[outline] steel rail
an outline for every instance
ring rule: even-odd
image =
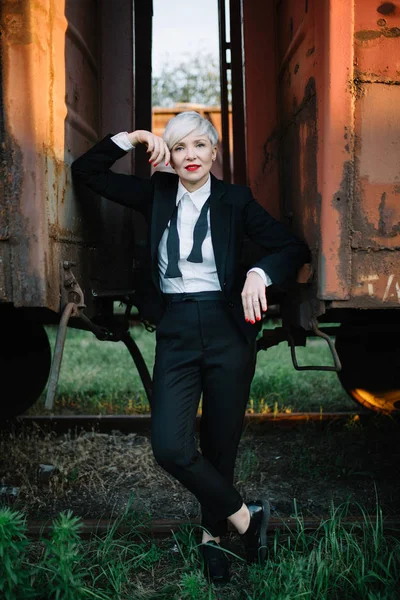
[[[146,433],[150,431],[151,425],[151,414],[142,414],[128,415],[124,414],[108,415],[60,415],[23,415],[2,423],[1,428],[6,429],[11,428],[15,430],[28,426],[36,426],[44,431],[51,431],[58,434],[66,433],[72,430],[95,431],[101,433],[110,433],[115,430],[125,433]],[[382,415],[371,412],[325,412],[277,413],[265,413],[245,414],[244,427],[248,429],[261,429],[274,427],[282,429],[296,427],[302,424],[311,423],[323,427],[335,422],[342,422],[358,420],[364,422],[374,419],[384,419],[392,421],[398,418],[393,415]],[[196,427],[199,427],[200,415],[196,419]]]
[[[167,536],[183,527],[190,526],[196,527],[200,525],[200,518],[190,520],[166,519],[157,519],[138,525],[120,522],[116,519],[98,518],[100,519],[81,519],[80,537],[87,538],[93,535],[104,535],[112,529],[122,535],[126,534],[147,533],[155,537],[162,538]],[[319,518],[311,517],[299,518],[289,517],[271,517],[268,523],[267,531],[273,534],[276,530],[295,532],[301,529],[315,531],[331,520],[330,516],[324,516]],[[38,520],[27,520],[27,536],[34,538],[46,537],[52,532],[52,518]],[[377,515],[366,515],[364,516],[351,516],[338,518],[341,525],[346,527],[359,526],[375,526],[377,521]],[[385,517],[378,523],[386,530],[400,531],[400,514]],[[228,523],[228,533],[237,531]]]

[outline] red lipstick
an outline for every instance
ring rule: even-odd
[[[192,164],[189,165],[184,168],[189,171],[196,171],[199,167],[200,169],[200,165]]]

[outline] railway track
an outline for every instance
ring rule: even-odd
[[[130,415],[120,414],[118,415],[24,415],[3,423],[1,428],[17,430],[29,426],[35,426],[44,433],[50,431],[61,434],[73,431],[95,431],[101,433],[110,433],[117,430],[123,433],[146,433],[150,431],[151,423],[151,418],[149,414],[139,415]],[[366,413],[352,412],[314,412],[292,413],[271,413],[261,414],[246,414],[244,425],[247,428],[262,430],[265,428],[274,427],[283,429],[295,427],[307,423],[313,423],[322,427],[337,422],[348,422],[352,420],[365,422],[375,419],[388,419],[392,422],[395,417],[381,415],[370,412]],[[199,415],[196,420],[198,427],[200,419]]]
[[[105,535],[112,527],[121,535],[134,531],[146,533],[156,538],[164,538],[170,536],[172,532],[176,532],[182,527],[190,525],[195,526],[200,524],[200,519],[194,519],[189,521],[174,519],[159,519],[138,527],[127,524],[116,524],[115,520],[101,518],[103,519],[82,519],[80,534],[82,538],[89,538],[93,535]],[[300,528],[311,531],[315,531],[324,523],[330,520],[330,517],[311,518],[307,517],[303,519],[290,517],[271,517],[267,529],[268,533],[273,533],[277,530],[294,532]],[[46,520],[28,521],[27,535],[32,538],[37,539],[48,536],[51,530],[51,518]],[[362,516],[344,517],[340,519],[341,525],[345,527],[375,525],[377,518],[375,514]],[[400,533],[400,514],[382,518],[382,527],[386,530]],[[228,526],[228,531],[235,531],[232,526]]]
[[[117,431],[124,433],[140,433],[147,434],[150,430],[150,415],[25,415],[8,422],[6,426],[15,428],[35,427],[36,433],[52,431],[59,435],[70,432],[91,431],[108,434]],[[261,432],[269,428],[288,429],[311,423],[318,427],[328,427],[334,424],[344,424],[353,421],[369,422],[373,419],[386,420],[392,423],[394,418],[372,413],[346,412],[312,413],[283,413],[247,414],[245,418],[245,426]],[[199,524],[199,520],[157,519],[148,521],[138,528],[128,524],[117,518],[105,518],[81,519],[81,537],[88,538],[93,535],[104,535],[112,528],[117,530],[120,534],[128,534],[133,531],[141,530],[145,534],[160,538],[166,538],[183,526],[191,525],[195,526]],[[330,516],[296,518],[285,516],[272,516],[268,525],[268,532],[273,534],[277,530],[295,532],[299,527],[314,532],[325,522],[329,521]],[[51,528],[51,518],[41,520],[27,520],[28,536],[37,539],[49,535]],[[350,516],[341,518],[341,524],[347,527],[357,526],[362,527],[369,523],[376,524],[377,515],[366,515],[362,516]],[[382,520],[383,529],[400,533],[400,513],[386,516]]]

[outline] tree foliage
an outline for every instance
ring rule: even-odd
[[[152,100],[153,106],[170,106],[182,102],[188,102],[209,105],[220,105],[220,84],[219,61],[212,53],[202,51],[192,55],[186,55],[178,64],[165,61],[161,69],[160,75],[153,78]]]

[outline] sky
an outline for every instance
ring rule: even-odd
[[[197,3],[186,0],[153,0],[153,77],[158,76],[162,66],[165,62],[174,63],[179,63],[186,52],[192,54],[199,50],[204,49],[214,54],[217,59],[219,55],[218,34],[218,15],[217,0],[201,0]]]

